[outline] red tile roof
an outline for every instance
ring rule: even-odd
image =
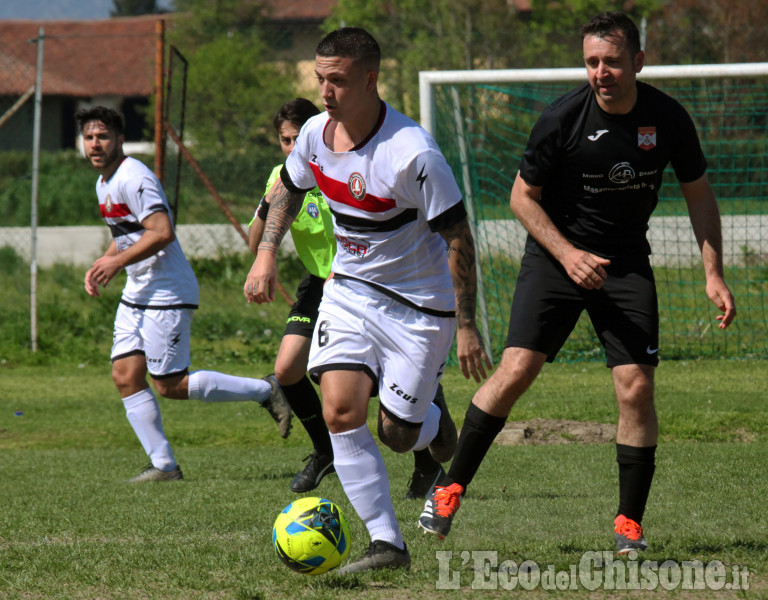
[[[37,45],[28,41],[37,37],[39,28],[44,27],[43,93],[47,95],[63,95],[75,97],[110,96],[149,96],[153,93],[156,44],[155,26],[158,19],[172,19],[173,15],[148,15],[142,16],[83,21],[48,21],[0,20],[0,95],[20,95],[35,84]],[[328,17],[337,0],[272,0],[273,9],[268,12],[268,18],[274,20],[322,20]]]
[[[274,0],[274,9],[270,12],[270,16],[274,19],[302,19],[323,20],[331,14],[331,10],[336,4],[337,0]]]
[[[40,26],[44,28],[43,93],[47,95],[64,95],[78,97],[87,97],[103,95],[130,96],[149,96],[153,92],[155,47],[156,43],[155,28],[159,15],[86,21],[0,21],[0,94],[21,94],[35,84],[37,45],[28,41],[37,37]]]
[[[269,16],[274,19],[287,20],[302,19],[319,20],[323,20],[329,16],[332,9],[337,5],[337,0],[273,0],[273,9],[269,12]]]

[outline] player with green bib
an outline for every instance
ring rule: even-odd
[[[329,434],[322,415],[322,408],[318,394],[306,374],[306,369],[310,345],[324,284],[329,275],[336,248],[331,214],[320,190],[316,188],[306,195],[302,209],[291,226],[291,235],[298,255],[307,272],[299,284],[275,362],[275,375],[291,408],[306,430],[313,444],[313,452],[306,457],[307,463],[290,484],[291,491],[302,493],[315,489],[327,474],[334,472],[332,451]],[[278,133],[281,149],[286,157],[290,153],[300,129],[306,120],[320,112],[313,103],[303,98],[297,98],[281,106],[273,122]],[[249,226],[249,245],[255,254],[264,231],[269,205],[263,197]],[[279,177],[282,164],[274,168],[267,182],[264,197]]]

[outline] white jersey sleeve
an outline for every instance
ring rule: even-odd
[[[152,214],[156,212],[162,212],[169,213],[169,208],[158,179],[148,173],[139,172],[135,176],[120,180],[120,193],[129,209],[136,217],[140,223]]]
[[[316,185],[315,175],[310,165],[312,154],[311,143],[322,143],[322,134],[328,119],[327,113],[323,113],[310,118],[301,128],[293,149],[287,158],[284,164],[285,171],[288,175],[295,189],[305,191],[313,189]],[[319,131],[319,142],[318,139],[318,129]]]
[[[446,160],[437,148],[431,148],[410,158],[409,162],[403,165],[398,176],[395,189],[398,196],[411,199],[415,207],[422,211],[432,231],[436,232],[456,222],[446,222],[445,215],[458,204],[462,204],[462,198],[455,181],[451,170]]]

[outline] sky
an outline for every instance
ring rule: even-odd
[[[113,0],[0,0],[0,20],[51,20],[64,19],[71,20],[104,19],[110,18],[110,12],[114,6]],[[162,8],[167,8],[172,4],[172,0],[159,0],[157,4]]]

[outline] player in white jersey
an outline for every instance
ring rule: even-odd
[[[271,207],[257,257],[245,283],[246,298],[257,303],[274,300],[278,245],[302,203],[304,192],[318,184],[332,212],[338,248],[332,267],[333,279],[326,283],[310,353],[309,370],[322,389],[324,417],[331,433],[335,468],[349,500],[365,524],[373,541],[363,557],[341,568],[340,573],[387,568],[408,568],[411,562],[393,508],[385,465],[366,421],[370,396],[380,395],[378,434],[381,441],[398,453],[428,447],[438,462],[449,460],[455,449],[455,428],[444,403],[432,403],[455,332],[457,336],[457,354],[464,375],[480,381],[490,366],[475,323],[476,291],[475,249],[460,192],[445,160],[431,137],[411,120],[398,113],[379,98],[377,86],[380,58],[379,44],[363,29],[344,27],[328,34],[317,46],[315,68],[326,113],[310,120],[302,129],[280,177],[267,196]]]
[[[263,379],[237,377],[211,371],[190,372],[190,329],[193,312],[198,306],[199,294],[197,281],[175,235],[168,204],[159,180],[144,164],[123,154],[123,118],[115,110],[98,106],[78,111],[76,115],[86,157],[100,173],[96,188],[101,214],[111,231],[113,239],[104,255],[95,261],[85,276],[85,290],[93,297],[100,296],[99,287],[105,287],[122,270],[126,271],[127,279],[115,320],[113,345],[111,355],[113,380],[123,400],[128,419],[151,462],[132,482],[181,480],[183,476],[164,431],[158,403],[146,377],[148,372],[159,395],[176,399],[197,399],[205,402],[256,401],[266,408],[278,424],[282,436],[286,437],[290,430],[291,412],[273,376]]]

